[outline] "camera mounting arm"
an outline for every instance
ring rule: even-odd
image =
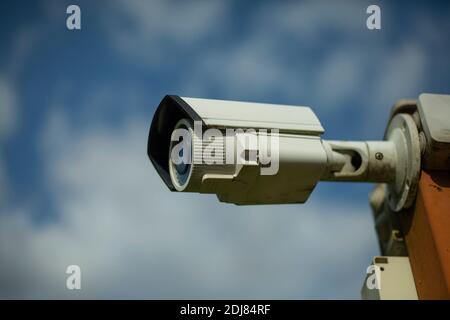
[[[332,181],[354,181],[387,183],[390,196],[389,203],[392,210],[397,211],[411,206],[414,200],[420,171],[420,159],[421,155],[419,135],[416,125],[412,116],[408,114],[397,114],[391,121],[385,136],[386,141],[367,141],[363,142],[343,141],[330,141],[322,140],[328,159],[328,168],[321,180]]]

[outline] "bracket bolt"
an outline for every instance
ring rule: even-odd
[[[381,152],[376,152],[375,157],[377,160],[382,160],[384,156],[383,155]]]

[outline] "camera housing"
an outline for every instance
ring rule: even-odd
[[[302,203],[306,201],[316,184],[325,173],[327,166],[327,154],[319,137],[324,131],[318,119],[309,107],[191,98],[167,95],[163,99],[156,110],[150,129],[147,150],[149,158],[162,179],[171,191],[210,193],[217,194],[220,201],[238,204],[261,204]],[[173,163],[170,156],[174,144],[172,132],[181,127],[189,131],[192,137],[191,144],[192,158],[190,164],[178,166]],[[265,150],[268,154],[277,152],[277,171],[265,175],[263,170],[269,171],[270,165],[262,163],[261,143],[264,139],[277,141],[276,150]],[[199,158],[212,144],[219,153],[219,158],[225,159],[227,149],[235,152],[232,162],[214,163],[208,156]],[[216,134],[213,141],[205,137],[210,129],[223,135]],[[247,139],[252,140],[257,143],[250,143]],[[233,131],[227,135],[227,131]]]

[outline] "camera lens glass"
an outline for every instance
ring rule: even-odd
[[[192,135],[191,131],[189,124],[186,120],[181,120],[175,127],[174,131],[177,130],[177,138],[171,141],[170,150],[169,161],[171,169],[170,169],[173,182],[181,188],[187,183],[189,178],[191,169],[192,145]]]
[[[189,170],[190,164],[185,162],[183,158],[184,153],[184,149],[180,149],[180,150],[178,153],[178,159],[177,163],[179,164],[175,164],[175,168],[178,174],[181,175],[182,175],[188,172]]]

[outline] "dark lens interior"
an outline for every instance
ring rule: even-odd
[[[178,173],[178,174],[182,175],[189,171],[188,170],[190,165],[191,164],[185,163],[182,160],[180,163],[175,165],[175,168]],[[180,159],[183,159],[183,149],[181,149],[178,155]]]

